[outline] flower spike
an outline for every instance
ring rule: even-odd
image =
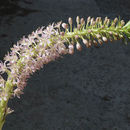
[[[80,41],[82,41],[87,48],[90,48],[92,45],[97,46],[98,44],[101,45],[105,42],[122,39],[123,40],[130,40],[130,20],[129,22],[125,24],[124,20],[119,20],[121,19],[116,18],[113,20],[108,19],[106,16],[104,20],[102,20],[101,17],[94,18],[88,17],[86,23],[84,19],[85,18],[81,18],[77,15],[76,20],[77,25],[73,27],[73,21],[71,17],[70,16],[68,20],[68,24],[66,23],[62,23],[61,21],[56,24],[54,23],[50,25],[45,28],[43,27],[39,28],[27,37],[23,37],[20,41],[17,42],[17,45],[15,45],[11,48],[11,52],[8,53],[4,58],[4,62],[0,61],[0,129],[1,129],[4,123],[6,115],[12,112],[7,106],[8,100],[13,96],[17,96],[19,99],[21,94],[23,94],[23,90],[27,83],[28,78],[35,72],[50,62],[55,60],[62,55],[69,54],[74,54],[74,48],[75,48],[81,52],[82,48]],[[8,75],[7,80],[3,79],[2,74],[5,73]]]

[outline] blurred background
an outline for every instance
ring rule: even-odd
[[[21,99],[15,98],[9,101],[9,106],[15,111],[7,117],[3,130],[130,130],[130,57],[130,44],[126,45],[120,41],[104,44],[98,48],[85,48],[80,52],[76,51],[73,56],[67,55],[57,60],[46,65],[39,71],[34,74],[28,81],[27,87],[24,90],[24,95],[21,95]],[[95,18],[99,16],[103,18],[107,16],[112,19],[119,16],[127,22],[130,18],[130,0],[55,0],[0,0],[0,60],[3,60],[4,55],[10,50],[8,49],[25,35],[26,36],[39,27],[46,26],[51,23],[60,21],[67,22],[68,17],[72,17],[74,21],[77,15],[86,19],[90,16]]]

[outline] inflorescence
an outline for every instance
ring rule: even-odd
[[[85,22],[84,18],[80,18],[77,15],[76,20],[77,25],[74,28],[72,18],[68,18],[68,24],[66,23],[59,22],[56,24],[52,23],[54,24],[47,26],[45,30],[44,27],[39,28],[34,32],[27,37],[23,37],[20,41],[18,41],[16,45],[13,45],[10,52],[8,52],[4,58],[4,62],[0,61],[0,75],[1,73],[0,80],[0,108],[4,106],[11,96],[15,96],[20,97],[20,94],[24,93],[23,92],[23,90],[27,83],[27,79],[36,71],[43,67],[43,65],[49,63],[49,62],[54,60],[64,54],[73,54],[75,48],[80,51],[82,50],[81,41],[84,43],[87,48],[91,47],[92,45],[97,46],[98,44],[102,46],[103,42],[107,43],[109,39],[110,41],[123,39],[127,38],[130,39],[130,22],[125,25],[125,22],[116,18],[112,21],[106,17],[103,21],[100,16],[95,19],[90,17],[89,16]],[[6,73],[8,76],[7,80],[4,79],[2,75],[2,74]]]

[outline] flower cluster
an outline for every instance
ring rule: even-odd
[[[27,84],[27,80],[33,73],[41,68],[46,64],[65,54],[73,54],[75,48],[80,51],[82,50],[81,41],[85,44],[87,48],[91,47],[92,45],[97,46],[98,44],[102,45],[104,41],[105,42],[121,39],[126,39],[130,40],[130,21],[125,25],[123,24],[125,24],[123,20],[119,20],[116,18],[112,21],[106,17],[103,21],[99,16],[95,19],[90,17],[88,17],[86,23],[84,19],[85,18],[80,18],[77,15],[76,19],[76,23],[77,23],[76,27],[73,27],[73,23],[72,18],[68,18],[68,24],[66,23],[62,23],[61,21],[56,24],[54,24],[50,25],[45,28],[43,27],[39,28],[34,32],[27,37],[23,37],[20,41],[18,41],[16,45],[13,45],[10,52],[7,53],[4,58],[4,62],[0,61],[0,130],[4,124],[5,116],[13,111],[6,107],[8,106],[7,105],[8,101],[11,96],[17,96],[19,99],[21,94],[23,94],[23,90],[24,88]],[[6,80],[2,74],[6,73],[8,77]]]
[[[43,65],[49,63],[49,62],[54,60],[59,57],[63,54],[68,54],[66,53],[73,54],[75,46],[77,50],[81,51],[82,47],[80,43],[81,39],[84,44],[85,44],[87,48],[91,47],[92,45],[97,46],[99,42],[100,45],[109,40],[111,41],[125,38],[124,33],[128,35],[130,32],[128,29],[128,26],[124,26],[124,23],[125,24],[123,20],[118,20],[118,18],[116,18],[112,21],[106,17],[103,21],[100,16],[95,19],[90,17],[88,17],[86,23],[84,19],[85,18],[80,18],[77,15],[76,19],[76,23],[77,23],[76,27],[73,27],[73,23],[72,18],[68,18],[68,24],[66,23],[59,22],[56,24],[52,23],[54,24],[47,26],[44,30],[44,27],[39,28],[34,32],[27,37],[24,37],[14,45],[13,46],[10,53],[8,52],[6,56],[4,58],[5,61],[0,63],[0,73],[7,73],[8,75],[8,80],[10,80],[14,89],[13,94],[15,96],[19,97],[19,95],[23,93],[22,91],[26,85],[27,84],[27,80],[30,76],[32,74],[36,71],[43,67]],[[1,77],[2,83],[1,81],[0,88],[5,86],[6,81]],[[2,93],[1,90],[0,93]]]
[[[54,24],[51,25],[50,25],[45,29],[43,31],[43,27],[38,29],[26,38],[24,36],[19,42],[18,40],[17,45],[14,45],[12,49],[11,47],[11,53],[8,53],[4,58],[5,61],[3,65],[2,61],[1,64],[0,69],[1,73],[8,72],[9,78],[12,82],[13,86],[17,86],[17,87],[14,91],[14,96],[15,94],[18,98],[21,93],[22,95],[22,93],[23,88],[26,86],[27,83],[27,79],[30,77],[30,73],[31,74],[43,67],[43,65],[48,63],[49,62],[54,60],[60,56],[61,54],[65,54],[67,53],[67,49],[64,44],[64,41],[62,40],[61,39],[58,34],[59,34],[58,30],[55,30]],[[3,85],[4,84],[0,85],[3,86]]]
[[[88,48],[92,46],[92,45],[97,46],[99,42],[100,45],[102,45],[104,41],[105,42],[107,43],[109,39],[112,43],[113,40],[118,40],[123,39],[125,38],[124,33],[130,35],[130,31],[124,32],[125,28],[123,27],[125,23],[124,20],[118,20],[118,18],[116,18],[112,21],[106,17],[105,17],[103,21],[100,16],[95,19],[90,17],[88,17],[86,23],[84,19],[85,18],[81,18],[81,20],[78,15],[76,18],[76,20],[77,26],[73,28],[72,25],[72,18],[69,18],[68,21],[69,24],[65,23],[62,23],[62,27],[66,30],[61,33],[61,36],[65,39],[70,43],[69,46],[69,53],[72,54],[74,53],[74,43],[76,43],[76,49],[80,51],[82,50],[82,48],[80,44],[81,39],[82,41],[86,46]]]

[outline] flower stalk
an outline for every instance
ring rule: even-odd
[[[84,18],[79,19],[81,18],[78,15],[76,18],[76,23],[77,23],[76,27],[73,27],[73,23],[72,18],[68,18],[68,24],[66,23],[59,22],[56,24],[52,23],[54,24],[47,26],[45,30],[44,27],[39,28],[34,32],[27,37],[23,37],[20,41],[16,42],[18,43],[12,47],[10,53],[9,52],[5,55],[4,60],[4,62],[0,61],[0,118],[0,130],[2,130],[3,125],[5,121],[5,117],[10,113],[13,111],[8,107],[8,101],[11,97],[15,97],[16,95],[19,99],[21,94],[23,94],[23,90],[26,85],[27,85],[27,81],[30,76],[31,75],[38,70],[40,70],[44,65],[49,63],[50,62],[55,60],[62,55],[67,54],[74,54],[74,48],[75,48],[80,51],[82,50],[82,47],[80,43],[82,39],[82,41],[87,48],[91,47],[92,45],[97,46],[98,44],[101,45],[105,42],[122,39],[128,41],[126,40],[130,40],[130,20],[126,25],[123,20],[118,20],[118,18],[115,18],[115,19],[111,21],[106,16],[104,20],[102,20],[100,16],[95,19],[90,17],[88,17],[86,23],[84,19]],[[3,76],[4,73],[6,73],[8,77],[6,81]]]

